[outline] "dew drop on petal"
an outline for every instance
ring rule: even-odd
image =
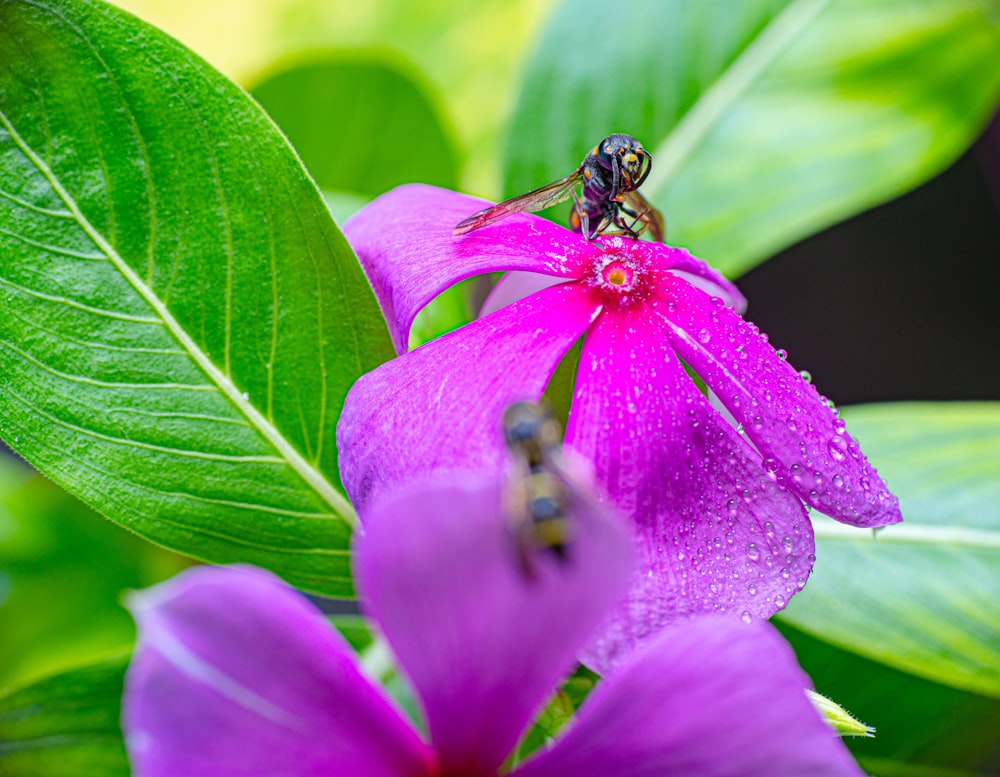
[[[744,623],[749,624],[752,622],[752,614],[748,611],[743,611],[741,615],[741,619]]]
[[[746,551],[749,558],[753,561],[759,560],[760,556],[760,551],[758,547],[755,543],[750,543],[747,547]]]
[[[848,446],[848,445],[845,439],[838,434],[833,436],[828,443],[828,449],[833,459],[837,461],[844,461]]]
[[[707,344],[711,339],[711,333],[706,329],[701,329],[698,333],[697,337],[699,341],[703,344]]]
[[[774,603],[776,607],[780,609],[785,607],[786,603],[786,599],[780,595],[776,595],[774,598]]]
[[[803,380],[807,383],[812,383],[812,376],[810,372],[806,370],[800,370],[799,374]]]
[[[788,355],[786,349],[777,349],[776,353],[780,360],[787,360]]]

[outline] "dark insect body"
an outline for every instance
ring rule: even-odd
[[[506,495],[506,508],[519,560],[526,577],[533,580],[535,572],[531,557],[536,548],[546,550],[563,562],[567,557],[567,548],[571,539],[571,526],[566,511],[569,495],[568,485],[560,470],[561,432],[559,424],[545,404],[530,402],[520,402],[507,407],[503,419],[503,431],[506,444],[514,460],[515,469],[510,478]]]
[[[608,136],[592,149],[574,173],[540,188],[485,209],[466,218],[454,227],[453,234],[459,236],[493,223],[514,213],[542,210],[572,197],[574,202],[570,215],[570,227],[590,240],[599,235],[623,234],[635,239],[648,229],[654,240],[662,242],[665,236],[663,216],[637,191],[651,170],[652,157],[634,137],[619,133]]]

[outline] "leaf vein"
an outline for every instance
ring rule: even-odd
[[[214,453],[205,451],[187,450],[129,439],[106,434],[71,423],[43,410],[15,391],[8,388],[7,393],[35,413],[45,418],[55,425],[69,430],[84,437],[89,437],[118,445],[188,458],[193,458],[234,463],[257,463],[287,465],[281,457],[226,454]]]

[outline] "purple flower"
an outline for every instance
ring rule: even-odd
[[[571,557],[565,561],[539,549],[534,580],[525,579],[500,508],[500,487],[495,480],[476,483],[464,478],[465,483],[400,493],[374,506],[366,534],[355,546],[355,572],[362,600],[414,686],[429,736],[429,743],[359,667],[353,651],[310,603],[269,574],[248,568],[196,568],[131,600],[140,635],[126,681],[122,719],[135,777],[237,777],[263,775],[389,777],[489,777],[509,771],[504,764],[532,718],[573,665],[573,657],[626,586],[632,546],[618,524],[594,502],[579,504],[571,513],[575,531]],[[551,747],[509,770],[519,777],[686,775],[861,775],[846,749],[807,701],[803,689],[809,684],[789,649],[771,627],[709,618],[667,628],[592,692],[575,719]]]
[[[591,241],[538,217],[521,213],[457,239],[451,235],[455,223],[484,205],[480,200],[432,187],[411,184],[380,197],[349,220],[344,228],[372,283],[401,356],[361,378],[349,394],[338,429],[342,480],[363,517],[368,500],[409,480],[442,470],[500,466],[504,455],[495,420],[510,401],[540,397],[560,360],[577,341],[584,338],[565,443],[595,465],[598,480],[615,506],[634,521],[639,566],[609,628],[586,659],[597,668],[609,666],[666,623],[697,614],[722,611],[749,621],[769,618],[803,587],[814,562],[813,534],[803,503],[848,524],[870,527],[901,521],[897,502],[824,399],[768,345],[767,338],[725,303],[742,304],[738,290],[715,270],[682,249],[622,237]],[[417,312],[439,292],[461,279],[498,270],[520,270],[550,276],[544,288],[407,354],[408,331]],[[739,426],[735,428],[707,400],[686,369],[698,374]]]

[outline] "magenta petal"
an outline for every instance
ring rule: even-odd
[[[683,369],[666,340],[664,319],[653,308],[602,315],[585,339],[565,442],[595,464],[597,476],[616,506],[634,521],[639,562],[626,600],[616,610],[609,631],[580,658],[600,672],[621,662],[635,647],[672,621],[709,612],[723,612],[745,620],[770,618],[806,581],[814,559],[813,531],[800,501],[769,478],[757,454],[712,408]]]
[[[772,777],[864,777],[848,750],[810,704],[803,691],[811,685],[786,642],[768,625],[749,626],[707,617],[668,628],[620,671],[597,687],[582,707],[575,723],[552,748],[515,771],[511,777],[658,777],[662,775],[697,775],[701,777],[744,777],[751,774]]]
[[[747,436],[761,452],[780,482],[814,508],[840,521],[859,526],[879,526],[902,521],[897,498],[892,495],[845,428],[845,424],[819,395],[788,363],[779,358],[772,346],[752,326],[726,307],[714,304],[705,294],[680,281],[666,278],[661,290],[670,307],[667,316],[671,324],[670,340],[680,355],[701,376],[735,418],[743,425]]]
[[[429,749],[382,694],[358,671],[351,649],[310,603],[269,573],[249,568],[219,568],[198,567],[131,599],[130,605],[138,625],[138,643],[126,676],[122,724],[135,777],[248,777],[267,774],[325,777],[334,773],[392,777],[435,774]]]
[[[502,484],[496,476],[485,478],[455,476],[450,485],[405,489],[381,501],[373,510],[356,553],[359,588],[422,700],[431,737],[444,775],[491,775],[511,751],[531,719],[574,663],[574,655],[624,588],[632,560],[631,543],[617,522],[592,499],[579,498],[569,512],[574,532],[564,560],[540,548],[532,555],[533,579],[523,569],[501,505]]]
[[[536,216],[518,213],[490,226],[456,238],[451,232],[457,223],[490,203],[451,191],[421,184],[412,184],[396,188],[367,205],[344,224],[344,233],[359,259],[381,305],[398,353],[407,351],[409,329],[418,311],[439,293],[462,279],[494,271],[519,269],[566,278],[577,277],[580,266],[600,249],[573,232]]]
[[[343,484],[359,512],[374,495],[434,472],[500,467],[503,453],[499,427],[502,409],[515,400],[539,398],[559,361],[590,324],[599,307],[575,284],[565,284],[545,290],[388,362],[359,379],[348,395],[337,431]],[[430,426],[419,421],[429,416],[437,420]]]

